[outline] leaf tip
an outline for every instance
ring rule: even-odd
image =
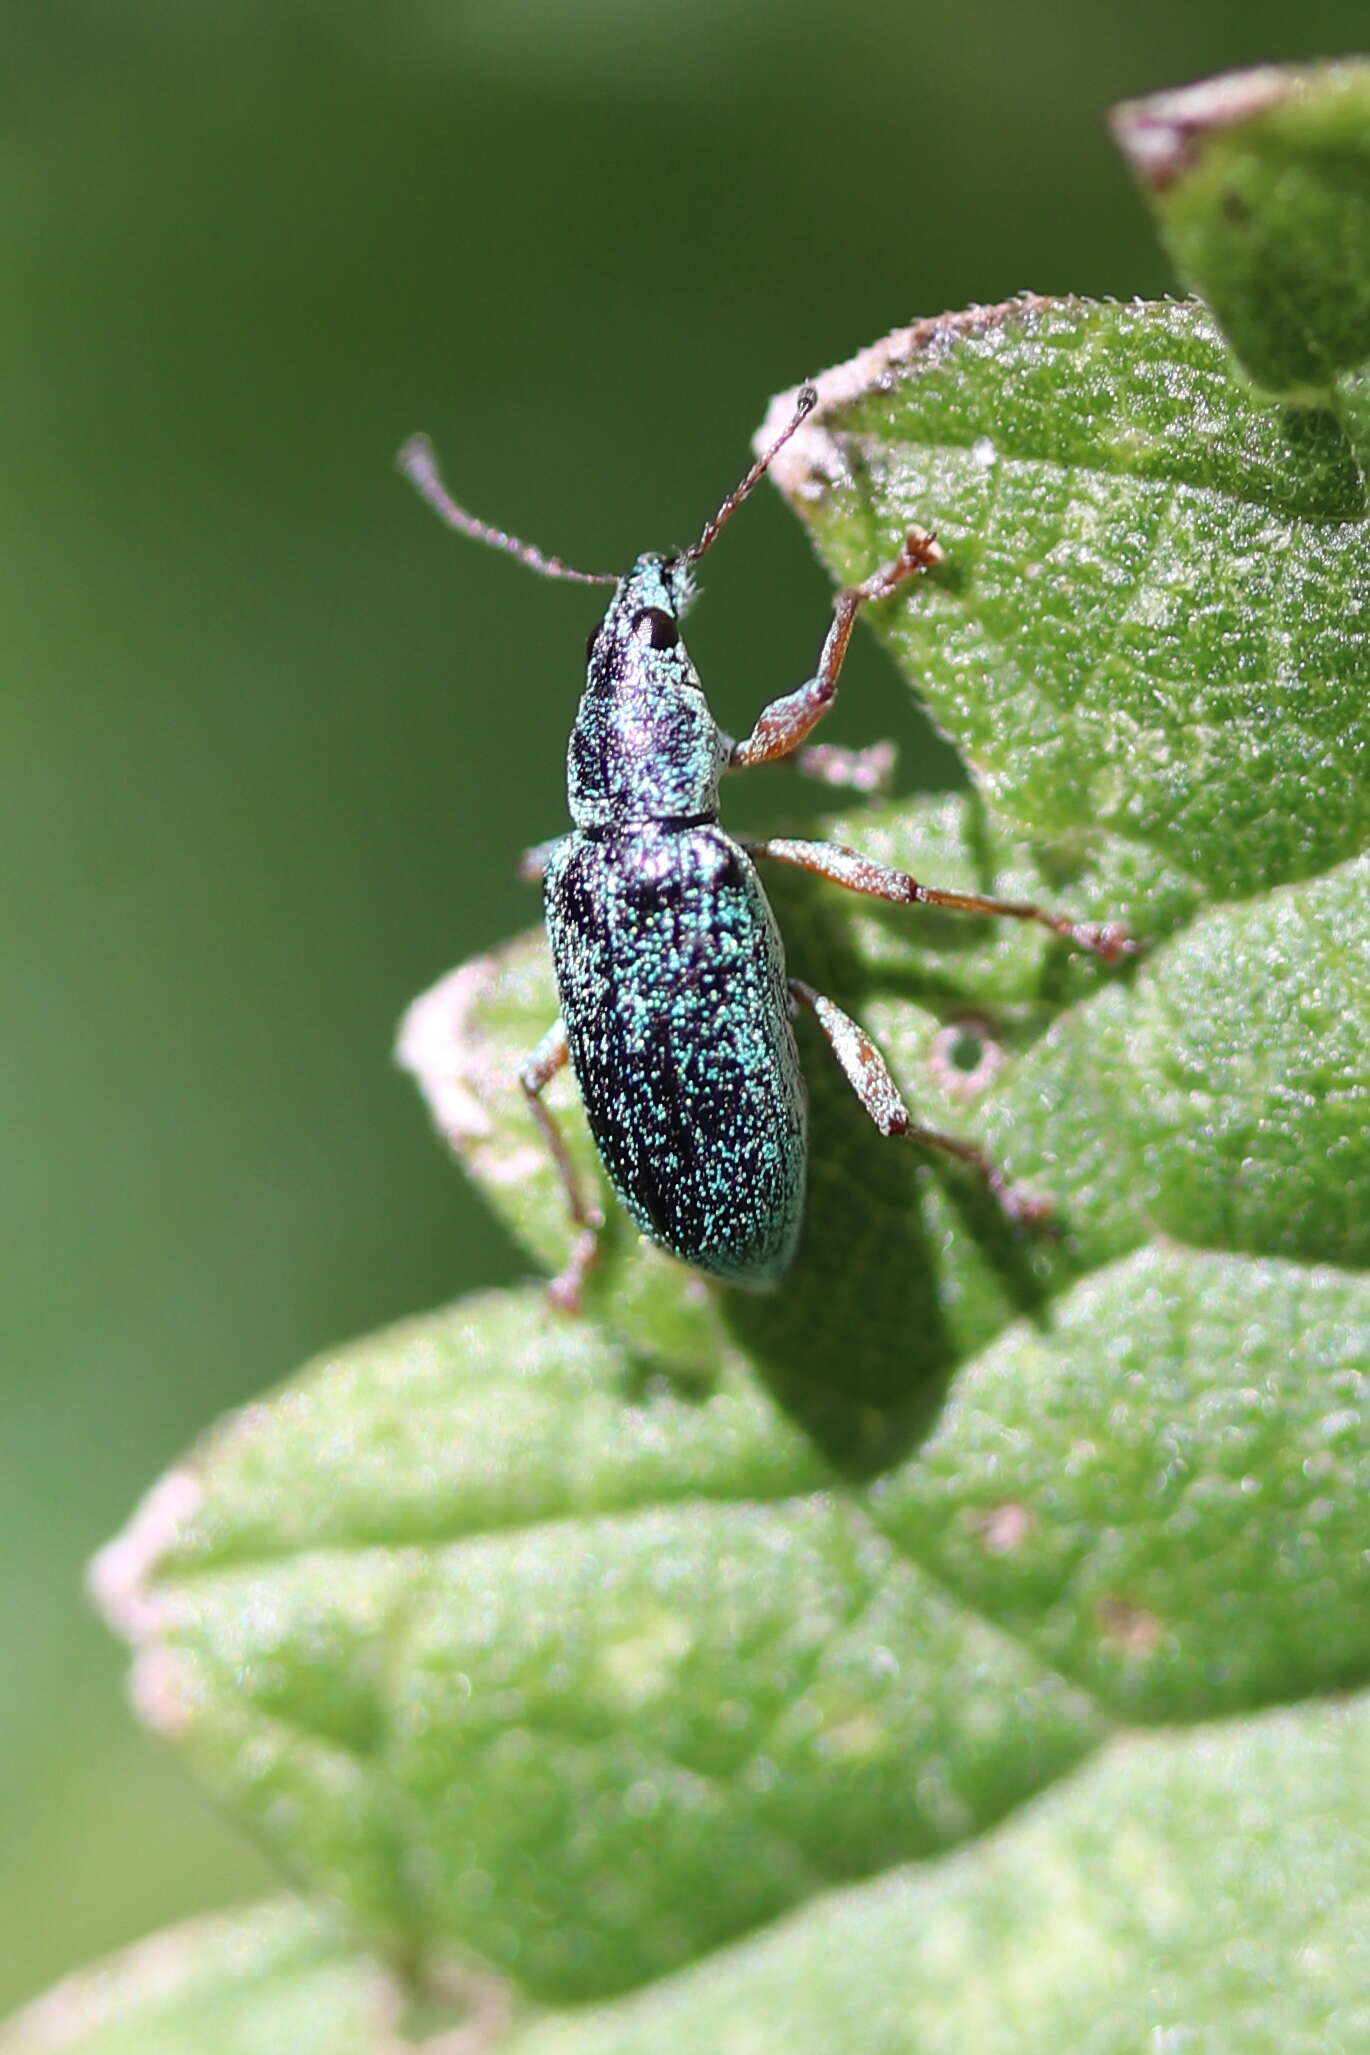
[[[483,955],[460,966],[411,1002],[400,1023],[394,1060],[416,1080],[437,1126],[455,1150],[489,1135],[491,1124],[482,1093],[483,1070],[473,1055],[472,1014],[494,970],[493,957]]]
[[[530,1141],[525,1145],[501,1132],[500,1103],[509,1093],[517,1094],[516,1071],[491,1024],[487,1010],[501,978],[524,945],[515,943],[462,964],[412,1002],[401,1023],[395,1051],[396,1062],[415,1079],[436,1130],[459,1161],[488,1186],[520,1185],[543,1164],[542,1153]]]
[[[1108,115],[1112,137],[1141,187],[1150,192],[1163,192],[1195,167],[1209,138],[1216,132],[1237,126],[1276,107],[1295,87],[1291,73],[1275,65],[1216,76],[1192,85],[1117,104]]]
[[[199,1478],[188,1469],[173,1469],[160,1479],[145,1496],[124,1529],[92,1558],[85,1577],[88,1596],[112,1631],[135,1647],[145,1644],[161,1623],[164,1606],[151,1590],[157,1571],[201,1506],[204,1494]]]
[[[849,480],[850,468],[833,421],[874,393],[885,392],[923,368],[935,366],[960,343],[1028,318],[1054,303],[1027,290],[1011,300],[918,319],[884,336],[848,360],[824,370],[802,387],[791,388],[775,396],[752,442],[757,455],[771,448],[783,428],[793,419],[801,390],[813,390],[818,397],[808,416],[771,461],[769,476],[798,511]]]

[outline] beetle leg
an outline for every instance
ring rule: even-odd
[[[552,855],[565,837],[555,837],[523,851],[518,861],[517,874],[523,882],[540,883],[543,879]]]
[[[791,994],[815,1016],[847,1079],[880,1133],[887,1137],[902,1137],[941,1152],[970,1166],[1010,1219],[1028,1225],[1041,1225],[1050,1217],[1050,1203],[1012,1184],[977,1146],[935,1130],[914,1124],[881,1054],[862,1028],[831,1001],[797,978],[788,980]]]
[[[886,901],[905,904],[918,903],[959,911],[1035,922],[1111,964],[1139,949],[1123,924],[1076,922],[1029,902],[1004,901],[982,895],[951,892],[921,884],[909,874],[884,865],[842,845],[781,838],[770,838],[743,844],[752,857],[771,859],[804,869],[854,891]]]
[[[548,1287],[548,1297],[557,1309],[569,1313],[579,1312],[584,1278],[596,1258],[598,1229],[603,1225],[602,1215],[586,1203],[560,1127],[541,1096],[548,1083],[564,1068],[570,1056],[564,1025],[559,1018],[520,1068],[519,1079],[532,1114],[547,1145],[561,1179],[571,1220],[578,1231],[568,1263]]]
[[[824,643],[817,674],[794,692],[773,701],[762,711],[750,736],[732,745],[728,762],[729,768],[742,768],[783,758],[799,746],[831,706],[857,613],[863,605],[889,597],[915,572],[942,561],[943,553],[933,536],[917,529],[909,532],[897,557],[859,584],[842,589],[835,598],[833,620]]]

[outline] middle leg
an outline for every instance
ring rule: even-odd
[[[1034,922],[1113,964],[1139,948],[1123,924],[1076,922],[1027,901],[1005,901],[982,895],[951,892],[921,884],[909,874],[879,863],[843,845],[781,838],[743,843],[753,858],[767,858],[809,871],[851,890],[889,902],[905,904],[918,903],[958,911]]]

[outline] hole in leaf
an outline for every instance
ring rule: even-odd
[[[1002,1067],[1005,1052],[990,1022],[981,1015],[968,1015],[948,1022],[934,1035],[929,1054],[929,1063],[941,1091],[954,1098],[965,1099],[976,1096],[989,1085]]]

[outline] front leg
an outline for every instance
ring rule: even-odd
[[[1076,922],[1029,902],[1004,901],[982,895],[951,892],[919,883],[911,875],[879,863],[843,845],[779,838],[743,843],[751,857],[776,860],[819,875],[850,890],[893,903],[920,903],[957,911],[1031,921],[1112,963],[1140,949],[1123,924]]]
[[[731,745],[728,768],[743,768],[774,761],[791,753],[800,745],[830,708],[857,614],[864,604],[890,597],[912,574],[942,561],[944,554],[933,536],[917,529],[908,534],[898,556],[860,584],[843,589],[835,599],[833,620],[825,641],[816,675],[792,693],[774,701],[762,711],[750,736]]]

